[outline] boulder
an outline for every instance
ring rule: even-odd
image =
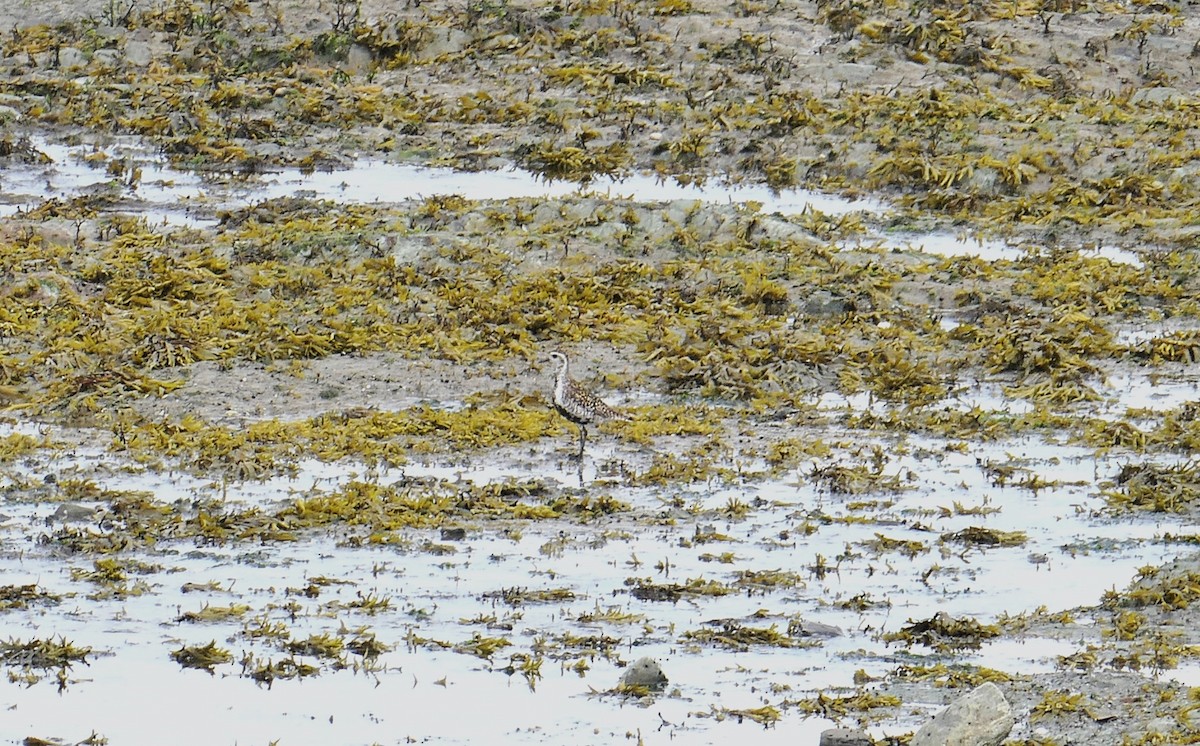
[[[910,746],[997,746],[1004,741],[1014,724],[1011,708],[1000,689],[993,683],[987,682],[956,700],[917,731],[910,742]]]
[[[653,691],[659,691],[666,687],[668,680],[657,661],[649,657],[643,657],[629,665],[620,678],[619,685],[626,687],[645,687]]]

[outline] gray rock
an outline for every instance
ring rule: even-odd
[[[443,27],[431,29],[429,41],[421,51],[421,56],[425,59],[434,59],[443,55],[457,54],[466,48],[470,41],[469,34],[459,29]]]
[[[800,226],[787,220],[783,220],[768,216],[760,216],[758,227],[764,237],[777,240],[783,240],[803,237],[810,234]]]
[[[799,636],[806,636],[829,638],[842,636],[843,632],[840,628],[834,625],[818,622],[802,620],[796,624],[791,626],[789,631]]]
[[[629,665],[620,678],[619,685],[628,687],[633,686],[645,687],[653,691],[662,690],[668,684],[668,679],[657,662],[653,658],[643,657]]]
[[[106,48],[96,50],[93,54],[92,60],[93,66],[98,66],[104,68],[116,68],[120,66],[122,61],[122,53],[115,49]]]
[[[871,746],[875,741],[866,733],[861,731],[843,728],[827,729],[821,733],[819,746]]]
[[[347,57],[345,65],[346,71],[351,74],[364,74],[370,71],[373,65],[373,56],[371,50],[364,45],[355,43],[351,45],[347,53]]]
[[[0,105],[0,121],[5,123],[19,120],[21,117],[21,113],[16,108],[5,105]]]
[[[802,303],[799,310],[805,315],[823,317],[840,315],[848,312],[853,308],[853,304],[845,298],[837,297],[827,290],[815,290],[808,295],[806,300]]]
[[[998,194],[1004,185],[999,173],[995,168],[982,167],[974,170],[968,177],[966,181],[972,189],[987,194]]]
[[[58,50],[58,63],[60,68],[65,69],[72,69],[81,68],[87,64],[87,58],[84,52],[77,48],[67,46]]]
[[[620,28],[620,23],[614,16],[603,14],[596,14],[579,18],[564,16],[553,24],[556,29],[566,30],[576,24],[581,31],[594,33],[603,30],[615,30]]]
[[[1147,105],[1160,105],[1174,101],[1183,101],[1187,97],[1178,89],[1166,86],[1143,88],[1134,92],[1130,99],[1131,103]]]
[[[679,226],[683,226],[688,225],[691,221],[700,211],[702,204],[699,200],[691,199],[677,199],[667,203],[665,216],[667,221]]]
[[[851,62],[840,62],[830,65],[829,72],[831,79],[841,82],[856,84],[866,83],[880,74],[880,68],[875,65]]]
[[[124,51],[125,59],[129,64],[139,67],[144,67],[149,65],[153,58],[154,53],[150,44],[144,41],[138,40],[129,40],[125,45]]]
[[[1000,689],[988,681],[956,700],[917,731],[910,742],[910,746],[997,746],[1004,741],[1014,724],[1011,708]]]
[[[47,520],[48,523],[55,521],[64,522],[73,522],[90,521],[95,519],[97,514],[97,509],[94,507],[88,507],[71,503],[64,503],[59,505],[55,511]]]

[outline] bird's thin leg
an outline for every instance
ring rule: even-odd
[[[578,458],[582,459],[584,451],[586,439],[586,426],[580,424],[580,445],[578,454]]]

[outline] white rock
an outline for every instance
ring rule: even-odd
[[[620,678],[620,685],[625,686],[639,686],[646,687],[652,690],[662,690],[669,681],[657,661],[650,657],[643,657],[629,665]]]
[[[1000,689],[994,683],[986,682],[955,701],[917,731],[910,742],[910,746],[997,746],[1004,741],[1014,724],[1011,708]]]

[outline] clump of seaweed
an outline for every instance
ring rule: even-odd
[[[801,700],[787,700],[785,704],[807,714],[831,719],[836,721],[858,712],[866,712],[872,709],[898,707],[901,703],[900,697],[865,691],[860,691],[854,694],[843,696],[838,696],[821,692],[815,697]]]
[[[43,589],[36,583],[0,586],[0,612],[12,610],[26,609],[33,605],[54,606],[60,604],[64,596]]]
[[[1192,461],[1169,465],[1165,465],[1148,462],[1124,464],[1114,479],[1112,488],[1101,491],[1111,508],[1125,510],[1144,510],[1163,513],[1174,513],[1186,511],[1200,499],[1200,465]]]
[[[888,642],[899,641],[907,645],[920,644],[941,652],[947,652],[966,649],[978,649],[984,641],[999,636],[1001,631],[998,625],[986,625],[969,618],[955,618],[943,612],[939,612],[929,619],[910,623],[899,631],[882,635],[882,639]]]
[[[87,663],[87,657],[93,650],[89,647],[79,647],[61,636],[58,640],[33,638],[24,641],[13,638],[0,642],[0,664],[15,669],[19,669],[19,673],[10,670],[10,678],[27,680],[30,684],[43,678],[48,674],[37,672],[54,670],[59,692],[64,691],[69,684],[68,673],[75,663]]]
[[[894,673],[898,678],[920,681],[931,681],[936,687],[957,688],[974,688],[985,682],[1001,683],[1013,680],[1013,676],[1005,672],[985,667],[963,664],[946,665],[942,662],[927,666],[914,664],[902,665],[896,668]]]
[[[321,672],[318,667],[298,660],[294,657],[283,658],[276,660],[261,658],[248,653],[241,661],[243,676],[247,676],[261,685],[265,684],[269,690],[277,680],[301,679],[317,675]]]
[[[651,601],[665,601],[676,602],[687,596],[723,596],[733,592],[732,588],[716,581],[699,578],[689,580],[683,583],[656,583],[648,578],[630,578],[625,581],[626,586],[631,588],[630,593],[634,598]]]
[[[1035,721],[1051,716],[1059,716],[1081,712],[1094,719],[1095,715],[1091,713],[1085,702],[1085,697],[1082,693],[1063,690],[1051,690],[1043,693],[1043,699],[1033,706],[1030,712],[1030,718]]]
[[[713,644],[737,650],[747,650],[754,646],[768,646],[785,648],[814,646],[819,643],[794,637],[787,632],[780,632],[774,624],[769,627],[752,627],[731,619],[719,619],[705,622],[711,629],[689,630],[683,633],[683,639],[700,643]]]
[[[1009,547],[1020,546],[1026,543],[1028,536],[1024,531],[1003,531],[984,527],[972,526],[953,533],[943,534],[941,538],[942,542],[954,542],[977,547]]]
[[[191,623],[217,623],[240,619],[250,611],[250,606],[243,604],[233,604],[226,606],[216,606],[205,603],[199,610],[183,612],[177,617],[177,621]]]
[[[484,593],[482,597],[486,600],[498,600],[510,606],[516,607],[530,604],[547,603],[558,603],[574,600],[576,596],[574,592],[566,588],[533,589],[512,587]]]
[[[207,644],[190,646],[184,645],[170,653],[170,657],[185,668],[197,668],[213,674],[216,666],[232,662],[234,657],[229,650],[217,646],[215,640]]]
[[[1108,609],[1158,607],[1162,609],[1186,609],[1200,597],[1200,572],[1185,571],[1159,575],[1157,570],[1144,574],[1130,589],[1123,593],[1111,591],[1105,593],[1101,601],[1103,607]]]
[[[818,466],[814,465],[807,475],[811,481],[835,495],[857,495],[876,491],[891,492],[901,491],[910,487],[901,478],[899,474],[887,474],[883,471],[886,459],[881,451],[876,453],[871,464],[859,464],[849,465],[833,462]]]

